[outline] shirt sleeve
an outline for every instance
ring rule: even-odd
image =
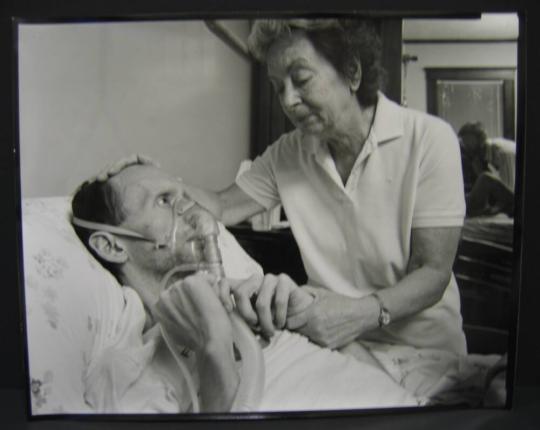
[[[267,210],[276,206],[280,201],[279,191],[277,185],[275,172],[279,162],[278,158],[279,150],[279,145],[283,143],[283,138],[280,139],[267,148],[263,154],[254,160],[249,170],[243,173],[236,179],[236,183],[241,189],[258,203],[265,207]]]
[[[419,165],[419,176],[412,224],[412,228],[431,227],[445,227],[462,226],[465,214],[465,201],[460,149],[457,137],[452,129],[447,123],[435,118],[431,118],[430,126],[422,136],[422,155]]]

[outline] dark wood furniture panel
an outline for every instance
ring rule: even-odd
[[[461,310],[463,318],[465,331],[470,352],[481,353],[505,353],[508,348],[509,329],[511,322],[513,305],[512,276],[513,252],[511,247],[490,242],[463,237],[460,242],[453,269],[460,290],[461,302]]]
[[[297,284],[301,285],[306,283],[307,277],[298,247],[290,229],[263,231],[256,231],[252,230],[250,225],[246,224],[228,228],[248,254],[263,267],[265,273],[285,273],[291,277]]]

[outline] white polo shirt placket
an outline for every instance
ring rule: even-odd
[[[367,252],[362,246],[360,237],[355,224],[350,221],[358,218],[362,214],[357,213],[357,206],[355,203],[359,189],[359,185],[366,170],[365,167],[369,160],[370,156],[377,148],[378,144],[373,132],[370,132],[363,147],[354,164],[346,183],[344,184],[338,172],[334,161],[326,145],[324,144],[319,144],[314,155],[315,160],[321,167],[335,187],[340,204],[334,209],[339,212],[338,217],[340,220],[339,226],[343,231],[344,244],[342,257],[348,260],[350,271],[350,279],[352,279],[355,286],[360,286],[366,283],[361,270],[358,260],[357,255]],[[364,295],[372,291],[371,289],[365,289],[359,288],[359,295]],[[326,222],[332,222],[330,219]]]

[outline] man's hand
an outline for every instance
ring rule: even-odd
[[[209,345],[217,344],[222,345],[232,345],[232,330],[230,320],[225,309],[218,296],[221,292],[221,287],[217,285],[217,279],[211,275],[198,273],[174,284],[160,294],[160,297],[153,310],[153,315],[167,333],[177,344],[182,345],[196,351],[201,351]]]
[[[313,296],[298,286],[291,278],[284,274],[277,275],[267,274],[266,276],[254,275],[244,281],[230,281],[232,291],[238,311],[243,318],[252,326],[260,325],[264,335],[268,337],[272,336],[275,329],[284,329],[287,318],[307,308],[313,302]]]
[[[176,349],[179,345],[186,346],[197,353],[197,367],[200,384],[200,396],[201,412],[220,412],[229,411],[233,403],[239,384],[239,376],[234,357],[233,348],[232,327],[228,314],[218,296],[222,290],[227,291],[225,283],[218,284],[215,276],[199,273],[174,284],[162,293],[153,310],[154,316],[168,336],[176,344],[168,346]]]

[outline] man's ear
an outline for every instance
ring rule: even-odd
[[[119,264],[124,263],[128,260],[128,255],[122,243],[112,234],[102,231],[95,231],[89,238],[89,245],[100,257],[106,261]]]
[[[356,60],[351,60],[351,61],[348,67],[348,77],[350,88],[352,93],[356,93],[360,86],[362,78],[362,69],[360,61]]]

